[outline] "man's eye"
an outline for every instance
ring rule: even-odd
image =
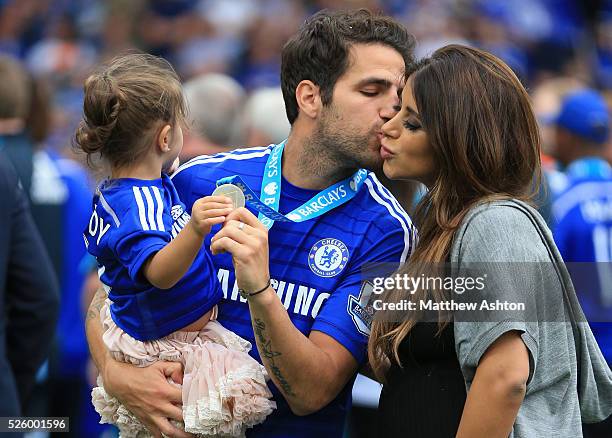
[[[372,97],[377,95],[379,93],[376,91],[362,90],[361,93],[366,96]]]

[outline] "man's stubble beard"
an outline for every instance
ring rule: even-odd
[[[341,172],[350,170],[355,171],[361,167],[372,171],[381,171],[383,163],[379,153],[373,150],[371,143],[376,137],[373,129],[366,134],[353,134],[354,130],[346,125],[333,108],[329,108],[324,113],[308,142],[307,148],[310,156],[314,162],[309,164],[314,168],[323,171],[333,165]]]

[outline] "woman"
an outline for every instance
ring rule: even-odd
[[[370,339],[369,356],[372,369],[385,382],[379,406],[381,436],[454,437],[582,437],[576,378],[576,359],[571,324],[541,324],[545,321],[563,321],[562,282],[552,269],[533,276],[515,266],[513,273],[509,262],[529,262],[530,267],[562,265],[541,217],[523,201],[529,200],[534,176],[540,173],[540,139],[527,93],[509,67],[489,53],[455,44],[440,49],[410,69],[402,96],[402,110],[383,126],[382,154],[386,176],[392,179],[415,179],[427,185],[429,190],[417,209],[416,222],[420,231],[420,241],[408,264],[398,272],[418,276],[423,266],[447,262],[459,270],[471,263],[486,262],[488,299],[504,301],[521,294],[530,315],[481,313],[460,319],[440,312],[432,323],[420,312],[405,312],[401,318],[376,314]],[[388,291],[385,301],[442,302],[459,295],[435,289],[419,289],[412,295],[398,288]]]

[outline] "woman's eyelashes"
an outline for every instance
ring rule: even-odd
[[[410,120],[404,120],[403,125],[404,123],[404,127],[410,131],[416,131],[420,129],[421,127],[421,125],[417,123],[419,122],[414,122]]]

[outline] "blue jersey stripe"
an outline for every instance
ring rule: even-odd
[[[248,160],[254,158],[263,157],[270,154],[271,149],[267,148],[263,150],[257,150],[244,153],[240,153],[236,154],[232,152],[209,156],[196,157],[179,167],[175,173],[171,177],[171,179],[183,171],[191,167],[204,164],[217,163],[229,160]]]
[[[412,230],[408,228],[408,227],[405,221],[403,221],[395,210],[390,202],[383,200],[374,188],[372,181],[366,178],[365,183],[368,187],[369,191],[372,196],[377,202],[385,207],[391,215],[399,221],[404,232],[404,249],[400,257],[399,262],[404,262],[412,249]]]
[[[99,194],[99,199],[100,203],[106,212],[112,217],[114,222],[117,227],[119,227],[121,223],[117,216],[115,212],[112,208],[108,203],[101,192]]]
[[[142,229],[146,231],[150,230],[149,224],[147,220],[147,217],[144,204],[144,201],[139,187],[134,186],[132,188],[138,209],[139,218]]]
[[[375,174],[371,173],[371,176],[377,190],[377,191],[382,197],[391,202],[392,206],[399,217],[403,219],[409,229],[413,228],[412,222],[409,216],[397,200],[383,184],[378,179]]]

